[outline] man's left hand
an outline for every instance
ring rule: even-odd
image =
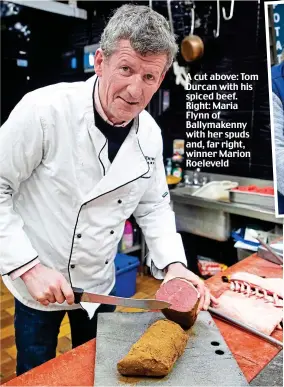
[[[211,295],[209,289],[205,285],[203,281],[196,275],[180,263],[173,263],[168,266],[166,275],[163,282],[164,283],[173,278],[179,277],[185,279],[189,281],[196,286],[200,294],[200,302],[198,308],[198,314],[201,309],[207,310],[211,302],[217,305],[218,303],[217,299]]]

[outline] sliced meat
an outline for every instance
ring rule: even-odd
[[[165,320],[159,320],[150,326],[141,337],[130,349],[129,353],[117,363],[117,368],[120,374],[127,376],[166,376],[172,369],[177,359],[183,354],[188,340],[188,336],[180,326],[173,322]]]
[[[283,307],[277,307],[274,303],[269,301],[263,297],[259,298],[258,293],[258,287],[255,293],[256,294],[248,296],[247,294],[236,291],[230,290],[225,291],[218,299],[219,303],[216,308],[221,312],[258,330],[268,335],[270,335],[281,322],[283,317]],[[254,282],[260,282],[254,279]],[[241,277],[237,276],[238,280]]]
[[[249,283],[253,288],[253,284],[254,285],[265,290],[270,294],[275,294],[283,299],[284,284],[284,280],[281,278],[263,278],[259,276],[250,273],[242,272],[238,272],[233,274],[230,276],[230,281],[244,282]]]
[[[218,300],[219,304],[217,307],[220,311],[229,316],[247,324],[260,331],[269,335],[273,332],[275,328],[279,327],[283,317],[283,278],[265,278],[252,274],[244,272],[237,272],[230,276],[230,290],[224,292]]]
[[[163,309],[162,311],[166,318],[175,322],[181,325],[184,329],[188,329],[195,323],[197,316],[197,309],[199,304],[200,298],[199,293],[193,284],[188,281],[184,279],[180,278],[174,278],[162,284],[158,291],[156,292],[155,299],[165,301],[171,303],[171,307],[167,309]]]

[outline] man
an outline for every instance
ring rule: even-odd
[[[70,320],[73,348],[96,336],[96,320],[98,312],[113,311],[114,307],[103,305],[74,304],[72,286],[102,294],[115,294],[115,271],[114,262],[117,246],[122,236],[125,220],[133,213],[145,236],[150,253],[148,263],[155,278],[167,280],[177,276],[186,278],[197,286],[201,294],[200,308],[207,309],[211,296],[200,279],[186,268],[186,259],[180,236],[176,231],[174,214],[171,210],[162,157],[162,141],[160,129],[152,118],[144,109],[158,89],[177,51],[177,46],[166,21],[161,15],[144,6],[124,5],[116,11],[103,32],[100,46],[95,55],[95,76],[85,82],[52,85],[29,93],[19,102],[0,131],[0,205],[1,267],[4,282],[15,297],[15,327],[17,351],[17,375],[54,357],[60,324],[67,310]]]
[[[275,154],[275,169],[277,184],[278,213],[280,215],[284,215],[284,63],[283,61],[278,65],[272,66],[272,86],[273,110],[274,132]]]

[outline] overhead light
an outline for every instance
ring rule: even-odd
[[[14,28],[18,30],[22,30],[23,27],[21,23],[20,22],[16,22],[18,23],[15,23]]]
[[[11,16],[16,15],[19,13],[19,7],[14,4],[13,4],[10,2],[3,1],[2,3],[1,12],[1,17],[7,17]]]
[[[25,59],[17,59],[17,66],[20,67],[28,67],[28,61]]]

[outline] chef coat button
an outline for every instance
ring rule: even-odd
[[[118,201],[118,204],[121,204],[122,202],[122,200],[120,198]]]
[[[112,230],[111,229],[110,234],[114,234],[114,230]]]
[[[71,268],[74,269],[75,268],[75,264],[71,264]]]
[[[107,260],[106,259],[105,264],[108,264],[109,261]]]
[[[77,238],[81,238],[83,236],[80,234],[81,233],[77,234]]]

